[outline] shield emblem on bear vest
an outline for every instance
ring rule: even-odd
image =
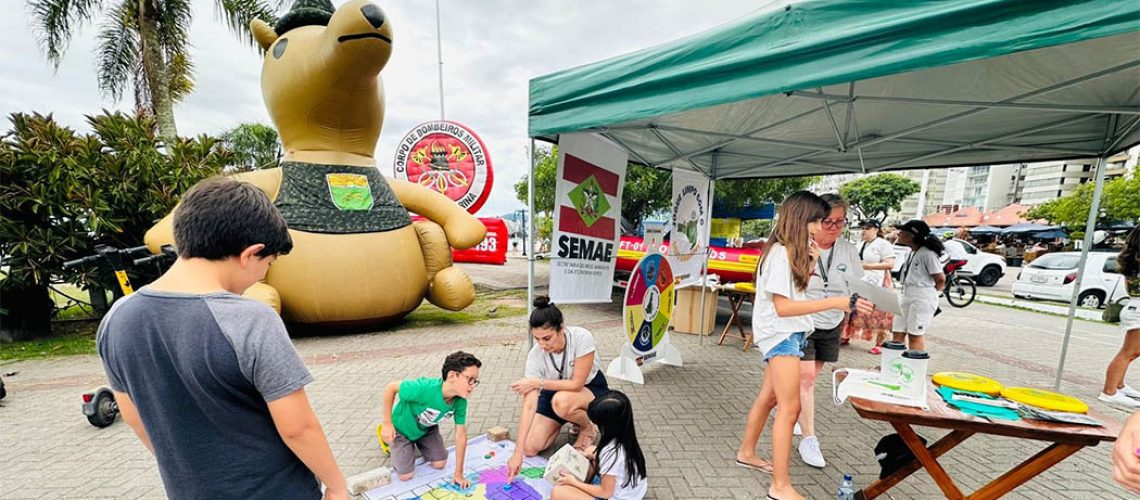
[[[372,208],[374,202],[372,192],[367,177],[361,174],[335,173],[326,176],[332,201],[338,209],[347,211],[358,210],[368,210]]]

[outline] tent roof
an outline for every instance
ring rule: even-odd
[[[560,133],[583,131],[601,134],[630,152],[632,160],[652,166],[698,170],[713,178],[773,177],[983,164],[1100,156],[1140,142],[1140,3],[1111,0],[960,0],[953,2],[877,2],[854,0],[813,0],[782,5],[693,36],[642,51],[531,79],[529,135],[554,141]]]

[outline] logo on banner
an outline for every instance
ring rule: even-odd
[[[673,201],[673,208],[672,212],[675,232],[671,239],[671,249],[670,254],[683,260],[687,260],[692,253],[698,248],[700,240],[700,226],[705,214],[704,194],[699,191],[695,186],[685,185]]]
[[[372,208],[374,201],[367,176],[359,174],[335,173],[326,175],[326,181],[330,191],[330,195],[335,206],[342,211],[367,210]]]
[[[445,121],[432,121],[414,127],[398,144],[394,161],[394,176],[429,188],[450,198],[470,213],[475,213],[486,201],[492,189],[493,173],[491,160],[479,136],[466,126],[455,122]]]
[[[568,193],[570,199],[582,220],[587,227],[591,227],[610,210],[610,206],[595,176],[591,176]]]

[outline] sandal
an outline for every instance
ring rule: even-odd
[[[772,465],[768,462],[761,459],[757,459],[764,464],[763,465],[759,465],[743,461],[738,458],[735,462],[737,466],[759,471],[771,475],[774,470]]]

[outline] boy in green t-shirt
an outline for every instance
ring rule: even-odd
[[[393,467],[402,481],[414,478],[415,449],[419,448],[421,455],[437,469],[442,469],[447,464],[448,452],[438,428],[440,422],[454,417],[456,457],[453,481],[463,489],[470,486],[463,473],[467,436],[466,427],[467,399],[477,385],[481,362],[471,354],[460,351],[448,355],[442,367],[442,379],[425,377],[391,382],[384,388],[382,422],[379,430],[382,441],[390,446]],[[399,401],[392,405],[398,393]]]

